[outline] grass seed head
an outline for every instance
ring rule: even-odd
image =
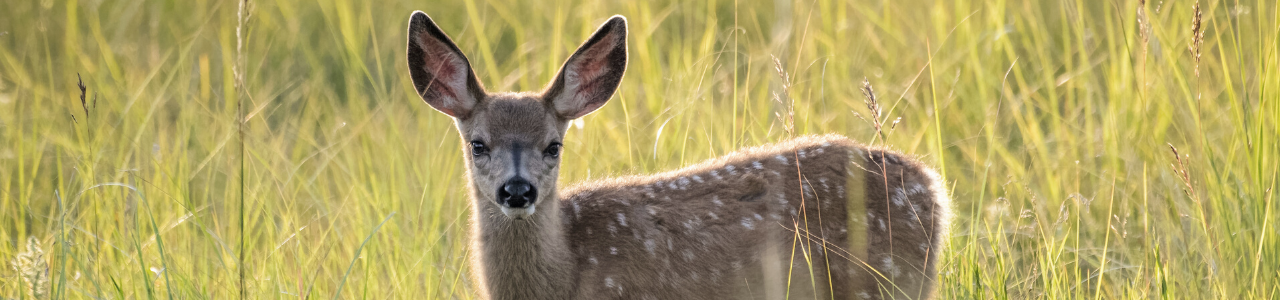
[[[868,120],[855,112],[855,115],[864,121],[870,123],[876,132],[876,136],[880,138],[882,142],[888,137],[884,131],[884,125],[888,118],[883,115],[883,108],[880,104],[872,86],[865,76],[862,85],[861,90],[864,96],[864,103],[869,110],[871,119]],[[900,116],[890,124],[889,129],[892,131],[901,120]]]
[[[782,123],[786,132],[790,135],[794,135],[794,100],[790,96],[790,91],[791,83],[789,75],[785,70],[782,62],[775,56],[771,56],[775,66],[775,70],[782,81],[781,90],[781,94],[773,93],[773,100],[783,106],[782,112],[776,113],[778,121]]]
[[[1191,31],[1192,37],[1189,47],[1189,49],[1195,60],[1194,74],[1198,77],[1200,76],[1199,68],[1202,49],[1204,31],[1202,25],[1202,12],[1198,0],[1192,5],[1193,14]]]
[[[82,108],[87,116],[88,114],[88,106],[86,102],[86,98],[87,88],[84,84],[80,74],[77,72],[77,86],[80,93],[79,97]]]
[[[40,246],[39,240],[34,237],[29,237],[24,251],[18,253],[12,262],[11,268],[20,276],[25,285],[27,295],[35,299],[40,299],[45,298],[48,289],[50,278],[49,274],[50,270],[45,258],[45,252]]]
[[[1151,25],[1145,10],[1145,0],[1139,0],[1136,11],[1136,20],[1138,27],[1138,33],[1144,49],[1149,42],[1151,31]]]

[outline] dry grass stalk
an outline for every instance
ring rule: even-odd
[[[1184,184],[1184,191],[1188,196],[1196,205],[1200,214],[1200,224],[1205,235],[1210,240],[1218,240],[1210,229],[1210,219],[1211,213],[1205,202],[1200,198],[1195,190],[1186,161],[1189,160],[1189,156],[1181,155],[1173,144],[1167,143],[1173,154],[1178,164],[1170,164],[1175,174]],[[1217,264],[1213,256],[1206,256],[1206,266],[1213,266]],[[1212,244],[1207,246],[1208,250],[1216,255],[1218,248],[1218,244]],[[1215,268],[1211,267],[1208,269],[1211,279],[1217,272]]]

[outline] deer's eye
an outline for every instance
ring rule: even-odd
[[[559,156],[562,144],[557,142],[552,142],[544,151],[544,156],[555,158]]]
[[[483,142],[477,141],[471,141],[472,152],[473,156],[479,156],[488,155],[489,149]]]

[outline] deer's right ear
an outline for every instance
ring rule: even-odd
[[[412,14],[408,27],[408,45],[407,54],[409,71],[416,91],[422,99],[434,108],[455,118],[466,118],[479,101],[483,99],[485,95],[483,87],[476,78],[467,59],[445,33],[423,12],[417,10]]]

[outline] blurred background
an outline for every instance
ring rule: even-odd
[[[837,133],[916,155],[943,172],[955,200],[956,220],[940,265],[939,298],[1112,298],[1280,298],[1280,229],[1275,190],[1280,161],[1280,28],[1276,1],[1011,0],[611,1],[113,1],[11,0],[0,7],[0,262],[0,298],[378,298],[474,299],[466,246],[468,204],[458,135],[449,118],[433,110],[413,93],[405,63],[406,25],[412,10],[425,10],[456,41],[489,91],[539,90],[594,28],[615,13],[629,18],[630,64],[622,85],[608,105],[572,126],[564,147],[562,185],[596,178],[672,169],[744,147],[804,134]],[[864,80],[872,87],[877,108],[868,108]]]

